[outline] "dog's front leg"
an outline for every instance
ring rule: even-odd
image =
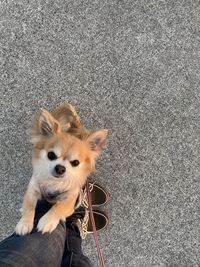
[[[40,197],[40,195],[38,191],[35,191],[32,187],[32,182],[30,182],[30,183],[24,197],[22,209],[22,216],[15,229],[15,233],[19,235],[24,235],[31,232],[33,228],[34,217],[35,213],[35,209],[37,201]]]
[[[60,219],[61,220],[65,221],[66,218],[73,214],[76,201],[77,197],[73,196],[69,196],[66,200],[58,201],[39,221],[37,227],[38,231],[41,231],[43,234],[48,232],[50,233],[56,228],[59,223]]]

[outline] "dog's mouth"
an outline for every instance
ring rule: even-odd
[[[42,195],[46,200],[51,201],[55,200],[61,193],[58,191],[49,191],[44,188],[40,191],[42,191]]]
[[[48,192],[45,194],[46,198],[49,198],[47,199],[52,200],[56,198],[60,193],[56,191],[56,192],[51,193],[53,192]]]

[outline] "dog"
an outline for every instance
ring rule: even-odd
[[[22,207],[22,216],[15,229],[15,233],[19,235],[24,235],[32,232],[35,213],[35,208],[38,200],[42,198],[53,204],[51,208],[46,214],[42,216],[37,225],[37,230],[43,233],[51,233],[57,226],[60,220],[64,220],[73,214],[76,202],[89,174],[95,170],[95,162],[101,151],[105,146],[108,133],[108,130],[102,129],[95,131],[89,131],[82,125],[74,107],[66,102],[53,112],[42,109],[37,112],[33,122],[31,133],[31,141],[33,145],[32,158],[33,173],[25,194]]]

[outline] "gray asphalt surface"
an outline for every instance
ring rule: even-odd
[[[162,1],[110,0],[106,1],[94,0],[14,1],[0,1],[0,105],[1,109],[0,116],[0,204],[0,237],[3,238],[12,232],[20,216],[19,210],[24,192],[31,175],[31,147],[25,130],[30,127],[35,111],[42,107],[51,110],[65,101],[69,101],[76,106],[84,123],[91,128],[108,128],[110,132],[108,145],[97,164],[97,171],[90,179],[97,181],[106,187],[110,195],[109,204],[103,209],[109,214],[110,222],[109,227],[98,235],[107,267],[161,267],[200,267],[199,219],[200,129],[200,76],[199,72],[200,56],[200,1]],[[97,267],[98,260],[92,236],[83,241],[84,252]]]

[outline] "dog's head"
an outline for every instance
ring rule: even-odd
[[[106,142],[108,131],[103,129],[87,133],[82,140],[66,130],[66,127],[63,128],[61,121],[46,110],[42,108],[36,115],[33,124],[31,139],[33,146],[33,156],[32,160],[33,166],[33,173],[38,181],[45,182],[52,181],[56,182],[59,180],[67,183],[70,187],[75,186],[82,187],[86,178],[94,168],[96,159],[100,153]],[[62,113],[62,120],[63,121]]]

